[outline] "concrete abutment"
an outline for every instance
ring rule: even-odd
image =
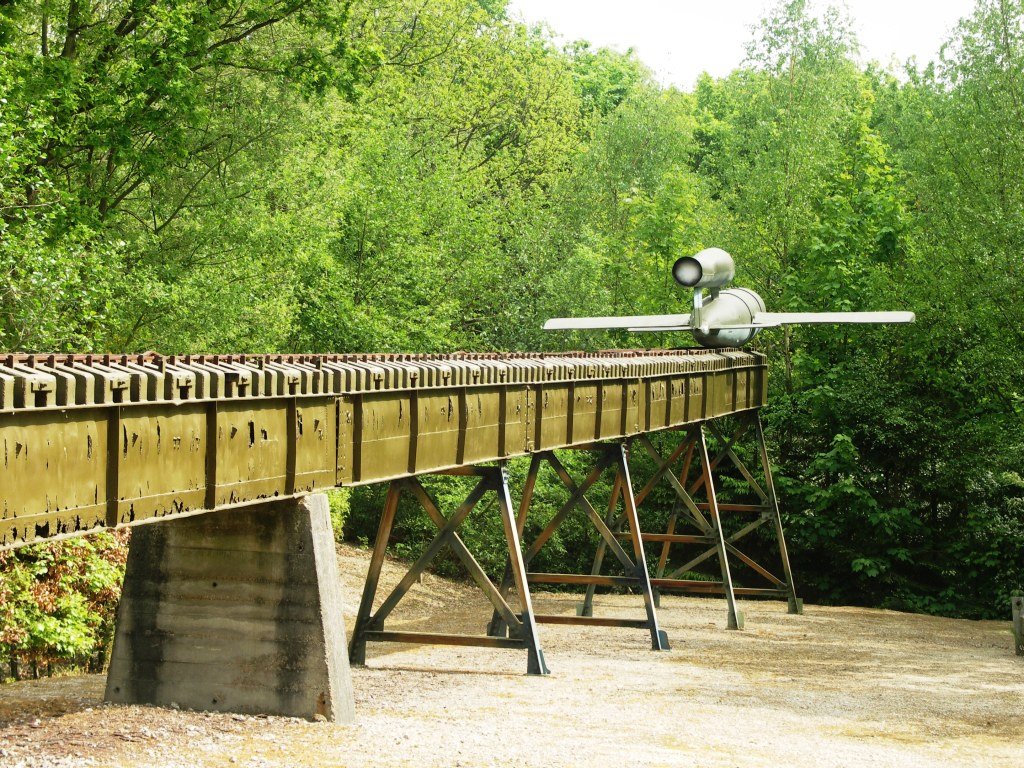
[[[176,706],[188,709],[291,716],[351,722],[355,715],[343,620],[340,583],[327,497],[316,493],[299,499],[286,499],[138,527],[133,531],[106,690],[108,702]]]

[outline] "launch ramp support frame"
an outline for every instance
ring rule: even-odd
[[[642,619],[622,619],[589,616],[536,615],[537,623],[575,624],[579,625],[642,628],[649,630],[653,650],[670,650],[667,634],[659,627],[654,597],[643,547],[629,470],[627,448],[624,442],[578,446],[572,449],[596,454],[595,465],[582,483],[577,484],[553,451],[540,452],[532,456],[517,519],[517,527],[521,536],[525,527],[541,464],[545,462],[551,467],[570,494],[569,499],[530,545],[523,557],[527,567],[575,508],[582,510],[602,537],[601,545],[611,549],[626,572],[626,576],[603,576],[598,574],[526,573],[529,584],[628,586],[637,589],[643,597],[646,617]],[[585,495],[610,467],[615,471],[613,490],[609,503],[609,514],[613,514],[619,498],[623,500],[623,515],[628,531],[625,537],[633,544],[632,558],[618,542],[614,533]],[[495,611],[488,633],[495,636],[503,636],[506,627],[501,616]],[[512,584],[508,567],[501,588],[504,595]]]
[[[395,480],[389,485],[350,646],[350,662],[365,665],[367,641],[525,649],[527,653],[527,673],[541,675],[549,673],[540,645],[516,524],[513,518],[505,466],[479,466],[461,468],[433,474],[472,476],[480,478],[462,504],[446,519],[417,477]],[[446,544],[450,547],[501,617],[511,628],[510,637],[482,636],[425,632],[387,631],[383,623]],[[505,597],[490,580],[458,534],[458,530],[476,506],[489,491],[495,493],[504,524],[509,554],[510,570],[518,592],[520,613],[513,611]],[[439,530],[437,534],[392,592],[374,612],[373,607],[386,550],[401,495],[405,491],[413,495]]]
[[[739,417],[738,427],[727,437],[713,421],[686,428],[686,436],[667,458],[661,455],[648,436],[642,435],[635,439],[657,464],[657,470],[637,495],[637,505],[643,504],[662,477],[667,479],[678,497],[677,506],[670,518],[665,533],[643,533],[643,542],[661,545],[653,583],[658,598],[663,591],[687,594],[724,594],[727,604],[727,627],[741,630],[744,619],[736,604],[736,597],[785,597],[790,614],[803,613],[802,601],[797,597],[760,415],[756,413]],[[783,577],[779,577],[737,547],[736,543],[770,521],[773,525]],[[714,476],[727,458],[759,501],[754,504],[719,503]],[[763,484],[736,452],[735,447],[753,428]],[[671,546],[705,544],[705,550],[665,576]],[[730,557],[749,568],[771,586],[765,587],[736,587],[733,580]],[[718,557],[722,576],[720,582],[700,581],[680,577],[712,557]],[[727,536],[721,524],[723,513],[758,514],[757,518]],[[713,459],[709,456],[705,425],[719,443]],[[580,610],[585,613],[591,609],[594,591],[591,587]],[[697,527],[699,534],[676,533],[680,524]],[[596,555],[594,570],[598,572],[605,553],[602,546]],[[682,455],[684,461],[677,478],[672,469]],[[699,503],[694,498],[702,489],[707,501]],[[696,480],[689,481],[695,463],[698,467]],[[621,528],[621,519],[614,522],[617,530]]]

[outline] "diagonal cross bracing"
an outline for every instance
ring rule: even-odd
[[[542,530],[524,555],[524,563],[527,567],[566,519],[573,508],[581,509],[601,537],[601,552],[610,547],[626,575],[612,576],[599,575],[599,565],[589,574],[547,573],[531,572],[526,575],[529,583],[592,586],[598,585],[631,587],[639,591],[643,597],[646,619],[626,619],[595,617],[590,613],[575,616],[539,615],[537,621],[547,623],[643,628],[649,631],[653,650],[668,650],[668,638],[658,625],[653,592],[641,539],[628,463],[628,455],[624,444],[586,445],[578,449],[582,453],[595,456],[594,466],[582,483],[577,484],[553,451],[538,453],[532,459],[517,522],[521,535],[524,529],[538,473],[543,462],[550,466],[570,494],[569,500]],[[622,499],[629,540],[634,544],[632,558],[619,544],[613,532],[585,495],[609,468],[615,469],[614,480],[607,518],[612,518],[618,500]],[[509,628],[496,611],[487,632],[495,636],[503,636]],[[506,594],[510,584],[507,570],[501,587],[502,595]]]
[[[741,563],[769,584],[768,588],[737,588],[732,584],[731,571],[727,579],[724,568],[722,581],[713,586],[728,597],[729,593],[761,596],[786,597],[791,613],[802,612],[802,603],[796,594],[761,421],[758,413],[738,416],[740,424],[728,438],[718,425],[709,422],[708,428],[722,447],[708,463],[709,468],[721,472],[723,462],[726,458],[760,502],[756,504],[720,504],[709,495],[708,503],[695,504],[701,510],[716,508],[719,516],[723,513],[756,513],[758,517],[728,535],[723,535],[721,541],[709,542],[704,551],[676,568],[665,579],[664,574],[667,567],[667,549],[673,542],[665,542],[654,582],[663,590],[707,592],[708,585],[679,578],[713,556],[727,563],[730,557]],[[773,522],[774,536],[783,572],[782,578],[736,546],[738,542],[768,522]],[[736,445],[752,430],[763,480],[762,484],[736,451]],[[700,477],[690,488],[713,488],[713,472],[702,473]],[[679,516],[675,515],[670,519],[669,528],[673,532]]]
[[[461,505],[446,519],[418,479],[396,480],[390,484],[379,526],[350,645],[350,662],[357,664],[365,664],[367,642],[395,642],[523,649],[527,650],[527,673],[542,675],[548,673],[541,648],[516,526],[504,467],[477,467],[468,473],[480,478]],[[387,631],[385,621],[445,545],[450,546],[503,621],[512,629],[508,638],[485,635],[446,634],[418,631]],[[520,612],[516,613],[509,605],[501,591],[492,583],[456,532],[483,497],[490,492],[495,493],[504,524],[510,560],[509,572],[519,594]],[[375,599],[380,575],[400,496],[404,492],[411,493],[439,529],[438,533],[384,601],[374,610]]]

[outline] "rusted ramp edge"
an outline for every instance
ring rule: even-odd
[[[0,549],[86,532],[293,497],[335,486],[362,485],[696,423],[761,407],[767,398],[765,357],[741,351],[685,350],[564,355],[351,356],[164,358],[122,356],[118,358],[0,358]]]

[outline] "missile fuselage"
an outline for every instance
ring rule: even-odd
[[[719,291],[712,291],[711,297],[703,301],[699,310],[699,318],[693,318],[693,327],[692,333],[697,343],[706,348],[735,348],[744,346],[756,336],[760,329],[756,328],[732,328],[728,326],[751,326],[757,313],[766,311],[766,306],[762,298],[755,292],[746,288],[731,288]]]
[[[764,312],[767,306],[758,294],[747,288],[724,288],[734,280],[735,266],[732,257],[721,248],[708,248],[695,255],[679,258],[673,266],[673,275],[677,282],[694,290],[693,312],[691,316],[692,332],[697,343],[706,348],[731,348],[742,347],[754,338],[759,328],[729,326],[750,326],[758,312]],[[705,297],[704,290],[710,291],[710,296]]]

